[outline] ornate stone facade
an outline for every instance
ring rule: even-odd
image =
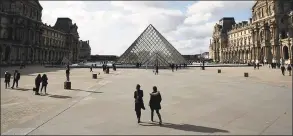
[[[87,60],[91,59],[91,48],[89,44],[89,41],[84,41],[80,40],[80,48],[79,59],[82,60]]]
[[[41,19],[42,15],[42,7],[37,0],[1,0],[0,3],[0,64],[17,64],[24,63],[28,64],[47,63],[54,63],[62,60],[63,57],[67,57],[73,62],[78,61],[79,43],[79,38],[76,24],[72,24],[71,19],[67,18],[58,18],[56,24],[52,27],[42,23]]]
[[[224,62],[228,63],[237,62],[241,63],[258,62],[265,62],[272,63],[270,62],[285,63],[292,63],[292,53],[293,27],[292,22],[293,1],[287,0],[282,1],[276,0],[270,0],[260,1],[256,1],[252,9],[252,17],[249,22],[245,21],[236,24],[233,18],[234,23],[228,25],[231,25],[231,29],[223,24],[223,22],[229,22],[230,19],[224,18],[219,21],[220,23],[215,25],[214,31],[212,39],[210,43],[210,54],[214,61]],[[228,30],[223,30],[225,26]]]

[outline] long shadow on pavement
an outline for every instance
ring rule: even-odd
[[[15,88],[10,90],[14,90],[27,91],[31,90],[33,89],[21,88]]]
[[[57,95],[49,95],[49,97],[56,98],[64,99],[73,98],[71,96]]]
[[[179,130],[188,131],[196,132],[209,133],[217,133],[215,132],[229,133],[229,131],[215,128],[200,126],[193,125],[189,124],[176,124],[168,123],[164,123],[161,125],[160,125],[157,123],[142,123],[139,125],[144,126],[158,126],[162,127],[175,129]]]
[[[104,93],[102,92],[91,91],[79,89],[72,89],[70,90],[76,91],[80,91],[92,93]]]

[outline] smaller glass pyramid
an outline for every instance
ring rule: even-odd
[[[168,66],[173,63],[174,64],[180,64],[187,63],[185,59],[182,56],[165,38],[150,24],[134,42],[120,57],[117,62],[123,64],[135,64],[140,63],[143,65],[149,65]]]

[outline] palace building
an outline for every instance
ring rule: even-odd
[[[60,62],[65,58],[73,62],[77,62],[79,59],[80,43],[78,29],[77,25],[72,23],[72,20],[69,18],[58,18],[54,26],[51,26],[43,23],[41,19],[43,9],[38,0],[1,0],[0,3],[0,65],[15,64],[19,64],[23,63],[27,64],[52,63],[56,63]]]
[[[212,39],[210,41],[210,56],[213,60],[217,62],[228,63],[239,63],[262,62],[266,62],[270,63],[274,62],[279,63],[292,63],[292,59],[293,23],[293,1],[287,0],[277,1],[279,0],[257,0],[252,8],[252,18],[249,19],[249,21],[244,21],[236,23],[233,17],[225,17],[220,20],[214,27]]]
[[[85,41],[80,40],[80,44],[81,42],[80,47],[79,58],[81,61],[84,60],[90,60],[91,58],[91,48],[89,44],[89,40]]]

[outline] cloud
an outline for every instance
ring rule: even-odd
[[[42,18],[43,22],[53,25],[55,24],[57,17],[69,17],[78,25],[78,29],[81,40],[90,40],[90,44],[92,49],[92,54],[110,54],[121,55],[133,42],[148,25],[151,24],[167,38],[181,54],[195,54],[200,52],[200,50],[208,52],[209,40],[212,34],[212,30],[215,23],[224,16],[230,16],[231,11],[247,11],[250,15],[250,9],[253,3],[252,1],[203,1],[195,2],[192,4],[185,2],[179,2],[185,4],[186,7],[179,7],[169,6],[175,3],[164,1],[97,1],[40,1],[40,2],[44,9]]]

